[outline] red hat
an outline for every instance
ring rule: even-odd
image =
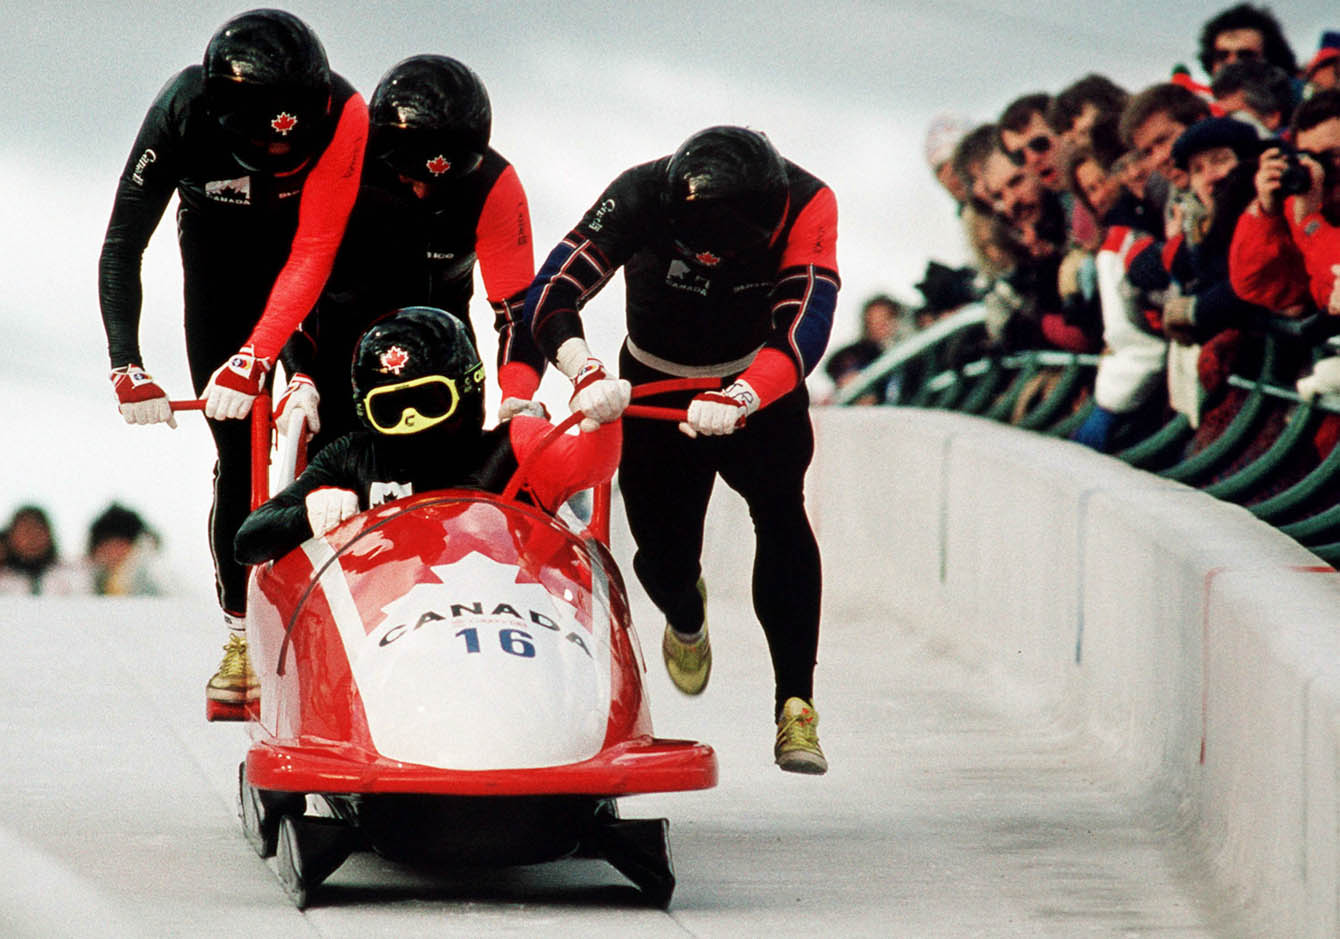
[[[1340,48],[1328,46],[1319,49],[1307,67],[1305,73],[1305,79],[1311,79],[1316,71],[1340,58]]]

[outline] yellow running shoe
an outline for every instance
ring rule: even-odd
[[[223,647],[224,656],[217,672],[208,682],[206,692],[208,700],[237,704],[245,704],[256,700],[259,695],[259,682],[249,663],[246,639],[235,632],[230,632],[227,644]]]
[[[668,622],[665,628],[662,649],[666,670],[675,686],[682,692],[689,695],[699,695],[707,685],[711,669],[711,650],[705,622],[697,638],[690,641],[682,640]]]
[[[783,771],[810,774],[824,774],[829,766],[820,747],[817,732],[818,716],[812,705],[797,696],[786,699],[779,719],[775,747],[775,760]]]
[[[684,640],[667,621],[663,638],[662,651],[667,673],[676,687],[682,692],[689,695],[699,695],[707,685],[711,669],[711,651],[705,614],[706,599],[704,581],[700,578],[696,585],[704,603],[704,621],[696,639]]]

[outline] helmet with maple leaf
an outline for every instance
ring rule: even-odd
[[[324,47],[307,24],[289,12],[273,9],[257,9],[235,16],[218,29],[207,45],[203,64],[206,108],[227,136],[234,155],[249,169],[270,172],[287,172],[300,166],[310,158],[331,101],[332,81]]]
[[[360,339],[352,364],[351,376],[357,416],[368,429],[384,435],[414,435],[433,428],[454,432],[482,429],[484,415],[485,371],[467,326],[453,315],[431,306],[403,307],[372,325]]]
[[[433,183],[468,174],[479,166],[489,146],[491,131],[491,105],[483,82],[468,66],[448,56],[424,54],[410,57],[393,66],[380,80],[369,103],[371,154],[391,167],[397,174],[420,182]]]
[[[788,207],[788,179],[785,163],[764,133],[743,127],[722,125],[708,128],[691,135],[668,160],[662,201],[671,235],[682,258],[704,268],[753,256],[766,249],[778,235]]]

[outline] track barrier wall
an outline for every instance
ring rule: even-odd
[[[1010,700],[1038,713],[1040,732],[1074,734],[1077,746],[1111,770],[1104,783],[1166,836],[1172,850],[1193,852],[1246,931],[1266,935],[1331,937],[1340,933],[1337,880],[1340,719],[1340,576],[1314,554],[1240,507],[1072,443],[955,412],[906,408],[818,408],[813,411],[817,442],[807,501],[824,554],[824,619],[883,611],[984,664]],[[751,545],[741,499],[715,501],[703,564],[713,590],[735,590],[747,598]],[[822,636],[817,695],[842,677],[824,674]]]

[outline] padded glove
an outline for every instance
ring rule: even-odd
[[[501,402],[497,418],[500,423],[519,415],[525,415],[548,420],[549,414],[545,405],[541,402],[530,399],[515,397],[507,397]]]
[[[274,422],[279,433],[288,436],[290,423],[297,419],[298,414],[302,414],[309,437],[320,431],[319,407],[320,395],[310,377],[302,373],[296,373],[275,405]]]
[[[111,370],[110,376],[122,416],[128,424],[150,424],[164,422],[175,429],[176,421],[166,394],[139,365],[131,364]]]
[[[602,363],[591,356],[573,378],[574,392],[570,400],[570,411],[583,413],[584,417],[579,426],[582,432],[592,432],[602,424],[617,420],[631,401],[631,385],[627,380],[608,378]]]
[[[308,494],[305,499],[307,518],[314,536],[321,536],[360,511],[357,496],[353,491],[334,487],[321,487]]]
[[[254,400],[264,387],[264,382],[272,364],[269,360],[256,357],[253,346],[245,345],[213,373],[205,390],[205,415],[212,419],[243,419],[249,414]]]
[[[722,391],[705,392],[693,398],[687,410],[686,421],[679,423],[679,429],[691,438],[701,434],[711,436],[727,435],[744,426],[747,417],[759,408],[759,396],[746,381],[738,380]]]

